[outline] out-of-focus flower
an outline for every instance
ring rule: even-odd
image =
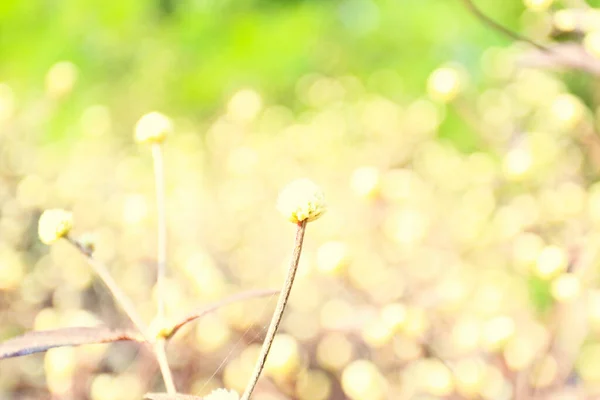
[[[239,400],[239,397],[240,398],[238,393],[232,390],[229,390],[220,388],[213,391],[208,395],[204,397],[204,400]]]
[[[299,223],[306,220],[308,222],[316,220],[324,214],[327,209],[324,194],[318,186],[309,179],[304,178],[294,181],[289,184],[280,192],[277,204],[277,208],[282,215],[292,222]]]
[[[167,135],[172,132],[172,122],[167,116],[161,113],[155,111],[144,115],[137,121],[135,128],[135,140],[140,143],[160,143],[164,141]]]
[[[38,234],[41,241],[46,244],[50,244],[67,235],[73,227],[73,220],[72,213],[61,209],[51,209],[43,212],[38,223]]]

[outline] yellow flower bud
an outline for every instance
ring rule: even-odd
[[[143,115],[136,124],[135,129],[135,140],[140,143],[160,143],[164,141],[167,135],[172,132],[172,121],[166,116],[158,112],[150,112],[150,113]]]
[[[38,234],[41,241],[46,244],[50,244],[67,235],[73,227],[73,220],[72,213],[61,209],[51,209],[43,212],[39,219],[38,226]]]
[[[299,223],[306,220],[308,222],[313,221],[317,219],[326,212],[327,207],[323,193],[319,187],[309,179],[299,179],[290,183],[280,192],[277,204],[277,208],[282,215],[292,222]]]
[[[215,390],[214,390],[208,395],[204,397],[204,400],[239,400],[239,397],[240,398],[238,393],[232,390],[229,390],[220,388]]]

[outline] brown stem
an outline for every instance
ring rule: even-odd
[[[290,266],[288,272],[284,285],[279,297],[277,305],[269,326],[258,360],[256,364],[251,378],[241,399],[242,400],[249,400],[255,388],[263,369],[269,352],[282,319],[292,288],[300,258],[307,221],[299,222],[296,236],[295,245]]]
[[[143,321],[141,317],[135,308],[132,302],[113,279],[105,265],[94,258],[90,249],[86,247],[78,241],[68,236],[65,238],[84,255],[88,263],[104,283],[109,290],[116,302],[122,309],[132,322],[140,333],[143,335],[146,341],[150,342],[148,335],[148,327]]]
[[[476,6],[472,0],[462,0],[466,8],[476,17],[486,25],[512,39],[518,41],[525,42],[531,45],[544,52],[552,53],[552,50],[536,41],[511,30],[495,21],[485,14]]]
[[[261,290],[254,290],[238,293],[226,298],[204,306],[199,309],[192,312],[178,320],[172,327],[167,330],[168,334],[166,335],[166,339],[170,339],[172,337],[186,324],[204,316],[220,309],[221,308],[230,304],[244,300],[248,300],[261,297],[271,296],[280,292],[279,290],[269,289],[263,289]]]
[[[142,335],[146,343],[152,345],[152,349],[161,371],[167,392],[171,394],[176,393],[171,371],[167,362],[164,341],[161,339],[155,342],[155,338],[151,337],[149,328],[143,321],[132,302],[113,279],[105,265],[94,258],[91,250],[73,238],[68,236],[65,238],[85,256],[88,263],[94,271],[106,285],[116,302],[123,310],[138,330]]]

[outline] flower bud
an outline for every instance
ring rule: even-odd
[[[238,393],[232,390],[229,390],[220,388],[215,390],[214,390],[208,395],[204,397],[204,400],[239,400],[239,397],[240,398]]]
[[[39,219],[38,226],[38,234],[41,241],[46,244],[50,244],[67,235],[73,227],[73,220],[72,213],[61,209],[50,209],[43,212]]]
[[[327,208],[323,192],[317,185],[308,179],[299,179],[290,183],[280,192],[277,203],[277,208],[282,215],[292,222],[299,223],[306,220],[308,222],[313,221],[317,219],[326,212]]]
[[[135,140],[139,143],[147,143],[151,144],[163,142],[168,134],[172,133],[172,123],[170,119],[162,113],[156,112],[150,112],[150,113],[143,115],[136,124],[135,129]]]

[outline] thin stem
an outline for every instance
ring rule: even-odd
[[[159,318],[163,317],[165,313],[164,296],[165,298],[164,288],[166,272],[167,242],[167,233],[166,210],[164,165],[161,143],[152,144],[152,153],[154,169],[158,225],[157,230],[158,234],[157,241],[157,285],[158,307],[157,313]]]
[[[166,342],[164,338],[160,338],[154,345],[154,350],[165,385],[167,393],[172,394],[176,394],[176,389],[173,378],[171,370],[169,366],[166,354]]]
[[[251,378],[241,399],[242,400],[249,400],[255,388],[263,369],[269,352],[283,316],[292,288],[300,258],[307,221],[299,222],[296,236],[295,245],[290,266],[288,272],[284,285],[279,297],[278,302],[263,343],[260,354]]]
[[[165,314],[165,286],[167,255],[167,233],[165,175],[162,148],[160,143],[156,143],[152,145],[152,153],[154,170],[158,225],[157,228],[157,282],[156,287],[158,300],[157,311],[157,316],[158,320],[164,320]],[[165,346],[165,339],[161,338],[154,344],[154,350],[163,378],[166,389],[169,394],[176,394],[176,389],[171,370],[168,363]]]
[[[223,307],[236,302],[262,297],[271,296],[280,292],[279,290],[267,289],[255,290],[239,293],[210,304],[204,306],[194,311],[179,319],[171,328],[167,330],[168,334],[165,339],[169,339],[174,335],[185,325],[190,322],[216,311],[217,311]]]
[[[67,236],[66,239],[74,246],[85,256],[88,263],[108,288],[116,302],[126,314],[138,330],[144,337],[146,341],[150,341],[148,335],[148,328],[135,308],[132,301],[127,296],[117,284],[112,277],[104,264],[94,258],[91,251],[75,239]]]
[[[486,25],[512,39],[519,41],[525,42],[531,45],[544,52],[552,53],[551,49],[525,36],[519,34],[507,28],[494,20],[485,14],[476,6],[472,0],[462,0],[465,6],[469,11]]]
[[[143,321],[141,317],[136,310],[132,302],[116,283],[108,271],[105,265],[94,258],[91,250],[73,238],[67,236],[66,239],[84,255],[88,263],[108,288],[116,302],[123,310],[138,330],[142,335],[146,343],[153,344],[152,349],[162,374],[163,380],[168,393],[176,394],[176,390],[173,379],[172,374],[167,361],[165,347],[163,338],[155,342],[155,338],[151,337],[149,328]]]

